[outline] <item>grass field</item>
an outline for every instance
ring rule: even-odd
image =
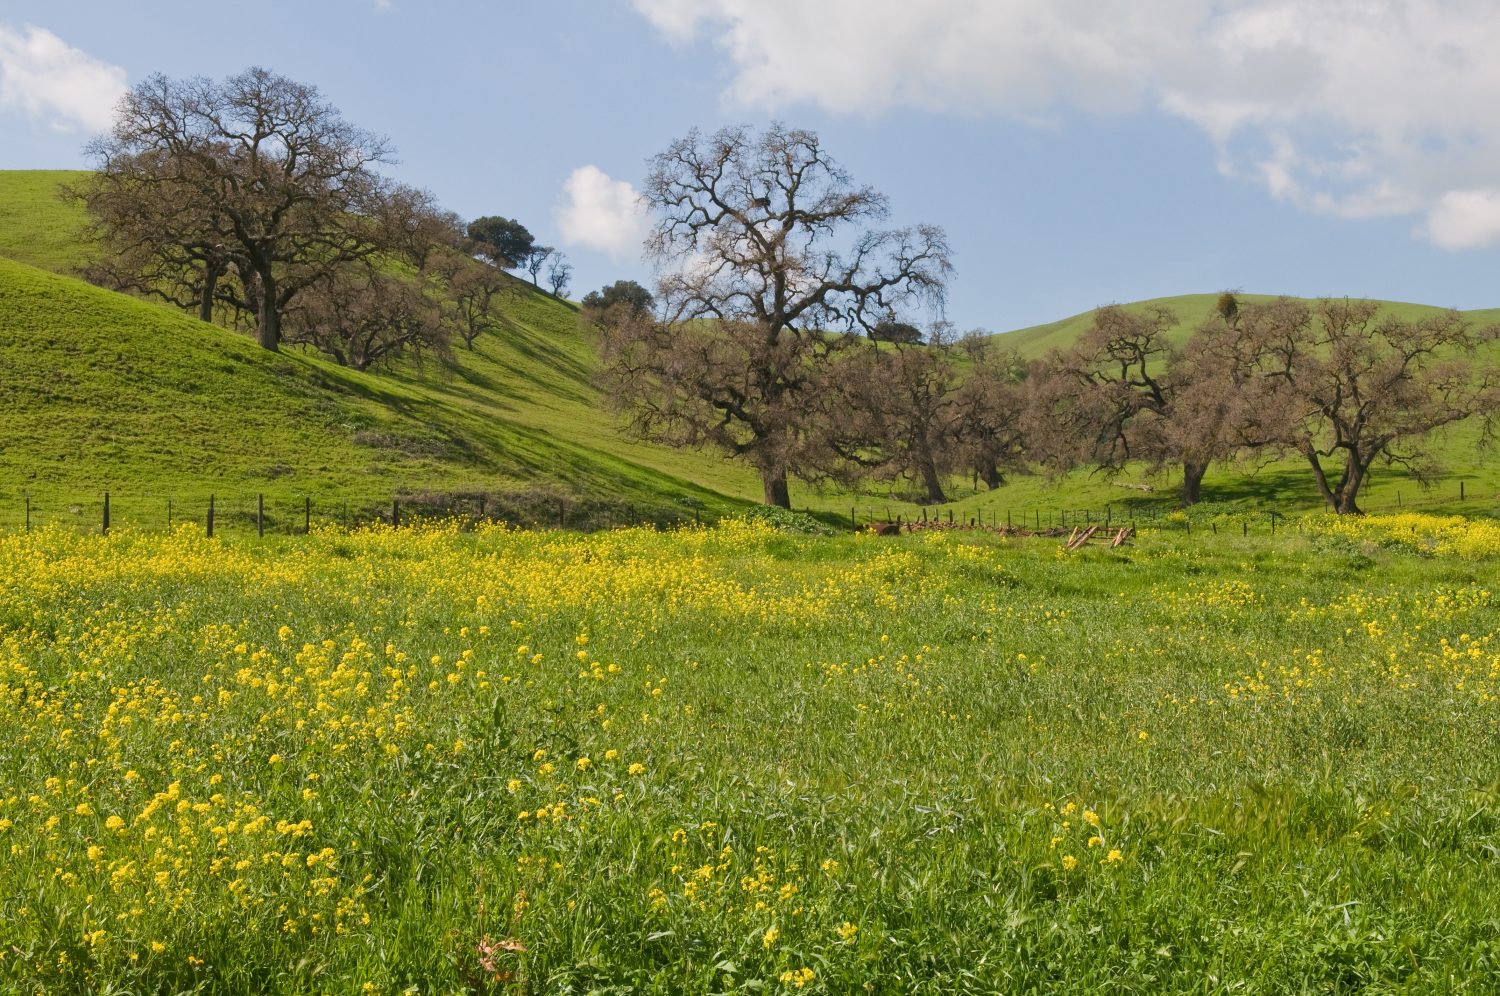
[[[1133,547],[1061,555],[1057,542],[954,533],[809,539],[743,523],[683,532],[527,533],[439,528],[206,541],[195,531],[91,537],[58,528],[0,537],[0,778],[0,980],[13,992],[1038,992],[1075,993],[1492,992],[1499,971],[1500,637],[1495,610],[1500,531],[1489,523],[1407,516],[1350,521],[1304,518],[1271,538],[1144,531]]]

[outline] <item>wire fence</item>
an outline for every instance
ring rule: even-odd
[[[515,527],[585,531],[644,526],[662,529],[714,524],[726,513],[689,501],[677,507],[646,506],[623,499],[590,498],[544,491],[499,494],[405,493],[391,496],[241,492],[176,495],[109,492],[56,494],[40,490],[0,495],[0,529],[27,531],[48,527],[103,533],[124,528],[140,531],[169,531],[189,524],[209,535],[299,536],[324,528],[358,529],[377,525],[400,527],[421,521],[450,520],[466,525],[501,522]],[[1148,528],[1210,533],[1276,534],[1315,506],[1282,507],[1211,503],[1182,508],[1170,500],[1143,498],[1092,506],[1058,503],[1005,507],[913,506],[855,501],[846,511],[804,508],[793,522],[834,530],[894,526],[909,530],[938,528],[1050,534],[1094,526]],[[1432,510],[1490,517],[1500,511],[1500,495],[1475,495],[1460,481],[1456,489],[1428,492],[1415,501],[1397,493],[1395,502],[1360,506],[1368,514]],[[772,521],[785,514],[775,510],[756,510]]]
[[[30,531],[50,527],[106,534],[113,530],[170,531],[190,525],[209,536],[239,535],[272,536],[302,535],[332,527],[350,530],[376,526],[401,527],[424,521],[451,520],[467,526],[501,522],[514,527],[593,531],[601,529],[644,526],[664,529],[715,522],[718,516],[702,505],[676,508],[644,507],[620,501],[580,499],[554,495],[398,495],[394,496],[298,495],[235,492],[191,496],[111,492],[59,495],[37,491],[0,499],[0,529]]]

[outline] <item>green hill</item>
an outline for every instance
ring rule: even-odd
[[[1091,310],[1053,322],[999,334],[997,341],[1028,359],[1040,357],[1048,351],[1070,345],[1090,326],[1094,314]],[[1174,312],[1179,320],[1168,335],[1176,342],[1182,343],[1204,319],[1213,313],[1219,294],[1192,294],[1150,299],[1124,304],[1125,309],[1139,311],[1152,306],[1166,306]],[[1441,310],[1436,306],[1398,302],[1384,302],[1386,311],[1410,318]],[[1464,312],[1469,319],[1477,324],[1486,324],[1500,321],[1500,308]],[[1241,294],[1237,297],[1243,303],[1261,303],[1275,299],[1273,295]]]
[[[56,196],[57,186],[78,173],[0,171],[0,525],[18,523],[29,493],[35,520],[98,522],[102,492],[110,490],[116,522],[161,525],[171,499],[176,517],[201,517],[209,494],[216,495],[221,516],[242,524],[264,493],[275,528],[299,524],[306,497],[318,515],[375,514],[399,494],[409,507],[486,509],[514,520],[596,525],[642,517],[678,521],[748,508],[760,497],[760,483],[744,467],[713,455],[640,443],[621,433],[592,380],[596,358],[571,305],[523,284],[506,307],[506,332],[480,337],[473,352],[458,347],[453,364],[406,364],[361,375],[298,349],[266,354],[246,336],[197,321],[168,307],[96,288],[70,276],[87,260],[79,210]],[[1171,474],[1152,481],[1137,474],[1117,482],[1079,473],[1063,480],[1023,477],[992,493],[961,482],[951,489],[954,518],[1056,517],[1064,509],[1169,505],[1173,499]],[[1318,498],[1305,470],[1295,462],[1256,468],[1214,468],[1204,482],[1207,499],[1241,509],[1274,506],[1284,511],[1317,507]],[[1473,432],[1451,434],[1444,453],[1449,476],[1429,495],[1398,471],[1377,475],[1365,503],[1373,507],[1436,497],[1455,505],[1458,480],[1467,481],[1469,496],[1500,492],[1500,478],[1475,449]],[[879,485],[857,495],[793,485],[794,504],[841,518],[923,514]],[[1088,325],[1086,314],[1001,336],[1028,356],[1065,343]],[[1212,308],[1215,294],[1159,299],[1178,311],[1183,336]],[[1116,486],[1121,483],[1156,485],[1154,492]],[[1500,318],[1494,311],[1471,313],[1477,321]]]
[[[103,490],[113,491],[117,520],[165,515],[165,499],[173,497],[181,514],[200,514],[209,493],[219,494],[221,507],[245,514],[256,493],[270,494],[277,518],[285,522],[309,495],[325,514],[351,500],[356,511],[385,507],[397,492],[439,506],[486,494],[492,509],[550,519],[561,501],[564,516],[644,514],[678,518],[701,506],[720,512],[737,502],[659,466],[675,454],[631,447],[620,439],[579,443],[580,436],[608,434],[611,427],[584,377],[585,348],[566,308],[554,302],[529,301],[517,307],[506,357],[487,342],[452,372],[420,367],[390,375],[359,373],[302,353],[268,354],[247,338],[154,305],[0,258],[0,357],[4,399],[0,417],[0,515],[14,520],[22,492],[34,494],[37,514],[89,517]],[[722,467],[704,457],[709,478]]]
[[[0,171],[0,256],[59,273],[74,274],[87,262],[87,250],[82,238],[86,220],[77,205],[64,201],[60,194],[60,186],[88,175],[81,171]]]

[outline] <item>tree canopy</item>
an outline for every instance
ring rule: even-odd
[[[496,265],[506,269],[514,269],[525,265],[538,250],[534,236],[518,220],[496,216],[484,216],[469,222],[466,232],[477,254],[483,256]]]
[[[788,474],[815,480],[838,472],[829,454],[856,459],[858,444],[840,438],[839,425],[820,416],[828,408],[827,363],[857,333],[867,333],[909,307],[941,307],[950,261],[945,234],[933,225],[886,229],[872,227],[889,215],[886,197],[869,187],[856,185],[824,148],[817,134],[776,124],[758,135],[745,128],[726,128],[708,137],[694,130],[655,157],[642,195],[656,216],[647,251],[663,273],[658,288],[664,322],[622,321],[611,338],[612,382],[619,404],[635,412],[637,429],[660,438],[710,445],[752,465],[761,476],[766,504],[789,507]]]
[[[604,311],[622,305],[632,314],[642,314],[650,312],[655,304],[655,298],[649,290],[633,280],[618,280],[598,291],[591,291],[583,297],[581,304],[586,308]]]
[[[405,197],[404,207],[392,197],[394,187],[374,170],[391,157],[388,142],[349,123],[312,87],[256,67],[218,82],[200,77],[177,81],[156,73],[130,90],[121,101],[112,131],[88,147],[99,167],[82,194],[122,279],[160,284],[174,270],[177,283],[196,288],[204,314],[218,298],[254,317],[261,345],[273,351],[280,346],[282,311],[304,290],[328,279],[336,267],[380,252],[396,217],[421,208],[421,197]]]

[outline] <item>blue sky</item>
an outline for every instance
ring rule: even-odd
[[[575,263],[573,296],[623,276],[650,282],[637,248],[644,221],[630,210],[630,186],[642,181],[649,157],[691,128],[779,120],[815,130],[852,175],[890,195],[894,225],[923,221],[945,226],[956,254],[947,317],[959,328],[1005,330],[1064,317],[1108,302],[1232,287],[1252,292],[1383,297],[1470,308],[1500,305],[1500,137],[1490,109],[1500,105],[1500,18],[1480,0],[1017,0],[1003,5],[972,0],[575,0],[551,4],[325,0],[254,5],[0,0],[0,168],[80,167],[89,130],[105,122],[115,93],[150,74],[223,76],[257,64],[317,86],[352,122],[390,137],[401,160],[390,171],[465,216],[513,215]]]

